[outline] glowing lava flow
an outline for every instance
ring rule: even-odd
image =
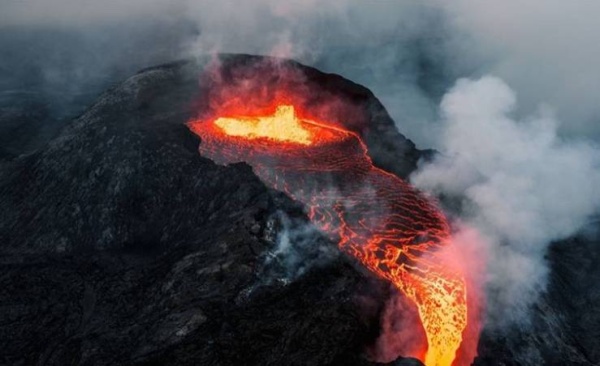
[[[221,165],[244,161],[251,165],[258,176],[268,185],[287,194],[307,207],[311,221],[333,239],[339,241],[339,246],[377,275],[390,281],[416,304],[428,343],[420,356],[427,366],[452,365],[462,341],[463,331],[467,325],[467,298],[465,281],[461,272],[447,267],[440,253],[449,248],[450,232],[444,215],[424,197],[398,177],[373,166],[366,147],[358,135],[335,126],[297,118],[292,106],[279,106],[272,116],[250,117],[229,116],[209,121],[197,121],[190,123],[190,128],[202,138],[200,153]]]

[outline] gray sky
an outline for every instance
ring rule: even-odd
[[[192,53],[221,51],[271,54],[291,57],[349,77],[370,87],[389,109],[402,131],[422,146],[432,145],[431,130],[435,130],[439,99],[458,77],[475,77],[490,73],[501,77],[517,93],[520,103],[515,113],[528,114],[544,103],[557,111],[560,133],[568,137],[582,137],[600,140],[600,106],[596,96],[600,94],[600,74],[595,66],[600,52],[597,39],[600,32],[600,2],[581,0],[570,1],[540,0],[485,2],[474,0],[443,1],[439,0],[413,1],[295,0],[283,2],[274,0],[239,1],[225,0],[112,0],[102,1],[80,0],[0,0],[0,25],[22,28],[54,27],[78,31],[115,27],[130,23],[170,23],[174,26],[181,20],[194,24],[201,32],[200,37],[185,40],[186,48],[179,51],[182,57]],[[415,74],[431,73],[424,90]],[[417,69],[424,63],[434,68]],[[157,38],[157,48],[163,46]],[[122,34],[127,39],[127,28]]]

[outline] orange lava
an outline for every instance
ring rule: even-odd
[[[398,177],[374,166],[361,139],[356,133],[324,123],[297,118],[291,105],[278,105],[269,115],[249,117],[232,115],[205,121],[194,121],[189,124],[192,131],[201,137],[200,153],[220,164],[247,162],[263,182],[304,204],[313,223],[331,238],[337,241],[340,248],[355,258],[376,275],[389,281],[416,304],[427,342],[418,356],[427,366],[452,365],[456,358],[468,320],[466,281],[462,272],[445,264],[444,253],[453,250],[450,240],[450,230],[445,217],[437,207],[411,186]]]
[[[304,128],[296,117],[292,106],[278,106],[274,115],[268,116],[233,118],[222,117],[217,119],[214,123],[226,134],[232,136],[240,136],[248,139],[265,138],[283,142],[297,143],[305,145],[311,145],[313,134],[308,128]]]

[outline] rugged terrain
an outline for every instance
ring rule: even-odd
[[[207,86],[200,77],[209,59],[180,62],[147,69],[102,94],[84,113],[67,124],[58,136],[31,153],[18,156],[14,146],[0,157],[0,339],[4,340],[0,353],[0,365],[109,365],[276,364],[297,365],[370,364],[363,351],[377,337],[381,309],[390,292],[388,285],[367,273],[345,256],[338,255],[333,244],[315,234],[307,244],[281,252],[277,238],[292,225],[302,226],[306,219],[299,205],[282,194],[266,188],[245,163],[221,167],[198,155],[199,140],[184,124],[207,108],[204,98]],[[595,264],[600,257],[595,235],[558,242],[548,256],[555,269],[549,291],[539,305],[533,326],[514,330],[512,338],[484,332],[477,365],[594,364],[600,361],[600,311],[598,307],[600,272]],[[365,122],[357,128],[369,147],[375,163],[406,178],[424,154],[398,132],[383,106],[369,90],[340,77],[287,61],[276,61],[303,73],[305,86],[317,97],[330,94],[363,110]],[[257,57],[228,55],[221,58],[225,69],[261,61]],[[18,122],[25,109],[9,113],[14,129],[20,131],[27,126]],[[15,146],[8,132],[1,137]]]
[[[0,337],[5,340],[0,357],[2,364],[177,364],[303,364],[362,363],[362,347],[376,336],[380,302],[369,303],[370,298],[384,298],[387,286],[357,271],[344,257],[317,258],[313,269],[299,277],[277,261],[264,258],[276,248],[279,210],[301,221],[304,215],[298,206],[281,194],[267,189],[246,165],[218,166],[198,154],[199,140],[183,125],[193,114],[200,87],[198,83],[201,63],[183,62],[144,71],[103,94],[92,107],[66,127],[58,137],[34,153],[2,162],[0,236],[2,258]],[[379,103],[367,90],[337,76],[330,76],[309,70],[317,76],[341,85],[334,85],[343,93],[352,92],[372,104]],[[320,254],[310,248],[301,248],[309,258]],[[318,245],[331,245],[323,240]]]

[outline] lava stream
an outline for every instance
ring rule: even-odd
[[[279,105],[272,114],[265,116],[229,116],[206,121],[194,121],[189,124],[192,131],[201,137],[200,153],[220,164],[247,162],[266,184],[289,195],[306,206],[311,221],[331,238],[338,241],[340,247],[377,275],[390,281],[411,300],[415,302],[427,339],[420,358],[428,366],[452,365],[462,341],[463,332],[467,326],[467,290],[463,273],[446,265],[441,253],[450,249],[450,231],[444,215],[424,197],[399,177],[373,166],[365,145],[357,134],[323,123],[297,118],[291,105]]]

